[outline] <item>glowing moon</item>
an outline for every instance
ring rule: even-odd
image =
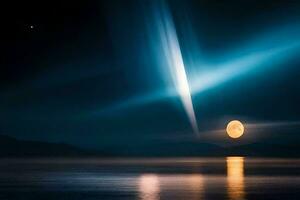
[[[238,138],[242,136],[244,132],[244,128],[243,124],[240,121],[236,120],[232,120],[234,121],[230,121],[227,126],[226,130],[228,135],[230,136],[228,137],[234,138]]]

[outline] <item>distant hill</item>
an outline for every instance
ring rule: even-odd
[[[132,144],[125,146],[118,146],[118,148],[110,148],[111,155],[119,156],[124,157],[186,157],[211,157],[242,156],[261,157],[265,156],[272,157],[300,157],[300,151],[297,145],[278,143],[277,144],[260,141],[255,143],[235,145],[231,146],[222,146],[205,142],[194,141],[194,142],[181,141],[173,142],[168,142],[152,144]]]
[[[19,140],[8,136],[0,135],[0,157],[90,157],[94,156],[101,157],[181,157],[185,156],[190,157],[195,157],[199,156],[203,157],[210,156],[216,157],[223,156],[249,156],[258,157],[262,156],[279,157],[300,157],[300,151],[297,145],[281,144],[275,144],[261,141],[256,143],[247,144],[225,147],[213,144],[201,142],[167,142],[152,144],[133,144],[125,146],[112,147],[105,150],[106,153],[82,149],[71,145],[60,143],[54,143],[34,141]]]
[[[85,150],[80,149],[76,147],[66,144],[60,144],[44,142],[19,140],[12,137],[1,135],[0,136],[0,157],[13,157],[36,156],[49,156],[53,157],[62,156],[81,156],[90,155],[91,153]]]

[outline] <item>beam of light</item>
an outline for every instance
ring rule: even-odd
[[[159,100],[163,98],[172,97],[177,97],[179,96],[194,132],[198,135],[198,127],[195,112],[193,107],[192,98],[186,71],[174,23],[170,12],[165,2],[161,1],[159,4],[155,6],[154,20],[154,24],[155,30],[151,30],[152,34],[148,34],[155,38],[152,44],[156,44],[154,48],[156,52],[157,63],[161,70],[165,72],[164,77],[166,82],[168,82],[170,76],[172,84],[170,84],[164,89],[159,91],[134,98],[124,100],[112,106],[107,109],[103,109],[101,113],[106,113],[109,111],[115,111],[123,108],[127,108],[133,105],[135,106],[138,105],[145,104]],[[100,114],[98,110],[95,114]],[[168,70],[164,69],[167,68]]]
[[[201,71],[201,70],[197,73],[193,74],[193,78],[191,80],[191,87],[192,93],[197,93],[197,94],[226,82],[227,81],[240,76],[244,74],[249,73],[256,69],[264,70],[268,65],[277,65],[282,62],[286,60],[297,52],[296,49],[299,48],[300,44],[296,42],[297,43],[289,44],[285,46],[263,50],[256,52],[250,53],[246,55],[240,57],[220,64],[216,64],[212,66],[206,66],[206,68],[213,68],[212,70],[206,71]]]
[[[217,87],[224,84],[228,81],[234,79],[253,73],[259,74],[263,72],[270,71],[274,68],[279,66],[293,58],[299,53],[300,45],[300,41],[298,37],[299,29],[298,25],[291,24],[290,26],[273,28],[266,32],[253,37],[249,43],[244,43],[233,50],[229,50],[222,55],[216,55],[210,58],[206,58],[199,54],[197,45],[192,42],[197,41],[196,34],[192,34],[187,44],[182,41],[188,49],[180,48],[173,20],[166,6],[155,8],[155,16],[151,19],[150,27],[148,31],[150,48],[156,53],[149,55],[149,59],[153,59],[157,61],[157,65],[163,73],[161,74],[166,81],[172,73],[171,80],[172,84],[163,86],[156,91],[133,97],[126,99],[122,99],[112,105],[105,106],[101,109],[94,109],[91,113],[94,115],[104,115],[118,113],[117,111],[125,109],[129,110],[141,106],[171,98],[175,98],[180,97],[194,130],[198,130],[191,95],[201,95],[206,91]],[[190,59],[183,59],[183,55],[188,55]],[[192,30],[185,29],[184,32],[192,32]]]
[[[157,24],[160,37],[160,40],[162,47],[165,59],[171,73],[173,82],[175,86],[177,92],[180,97],[193,129],[195,133],[198,133],[198,127],[196,118],[193,106],[191,94],[183,60],[179,43],[177,36],[175,27],[171,16],[166,6],[163,6],[160,12],[157,13]]]
[[[199,70],[194,73],[190,74],[190,89],[192,93],[198,95],[208,90],[225,83],[230,80],[252,72],[258,72],[266,69],[266,67],[271,65],[273,67],[277,66],[295,56],[299,52],[300,42],[296,41],[297,42],[277,45],[273,48],[264,48],[260,50],[251,50],[243,55],[233,55],[235,54],[230,52],[228,61],[221,62],[216,64],[202,65],[202,67],[208,70],[204,71]],[[133,106],[140,106],[161,100],[167,98],[175,97],[179,94],[172,88],[166,88],[159,91],[131,98],[115,103],[115,104],[93,112],[98,115],[105,114],[115,110],[130,108]],[[239,48],[242,52],[250,47]]]

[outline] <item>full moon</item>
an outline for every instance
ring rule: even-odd
[[[234,121],[230,121],[227,126],[226,130],[228,135],[230,136],[228,137],[234,138],[238,138],[242,136],[244,132],[244,128],[243,124],[240,121],[236,120],[232,120]]]

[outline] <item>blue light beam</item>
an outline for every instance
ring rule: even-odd
[[[193,106],[191,94],[190,90],[187,76],[183,60],[179,43],[174,23],[173,22],[172,17],[169,11],[165,5],[163,5],[160,11],[157,16],[157,23],[160,41],[161,43],[164,55],[164,59],[165,59],[172,77],[173,82],[177,92],[183,104],[185,110],[188,116],[190,122],[195,133],[198,134],[198,127],[196,118]]]
[[[259,70],[264,70],[269,65],[277,65],[282,62],[283,62],[297,53],[297,49],[300,45],[300,43],[295,43],[286,45],[281,47],[273,48],[248,54],[232,60],[219,64],[215,64],[212,66],[205,66],[206,69],[213,69],[208,71],[203,71],[199,70],[199,72],[194,74],[190,84],[191,86],[191,90],[193,94],[198,94],[204,91],[217,86],[225,82],[242,75],[250,72],[256,69]]]

